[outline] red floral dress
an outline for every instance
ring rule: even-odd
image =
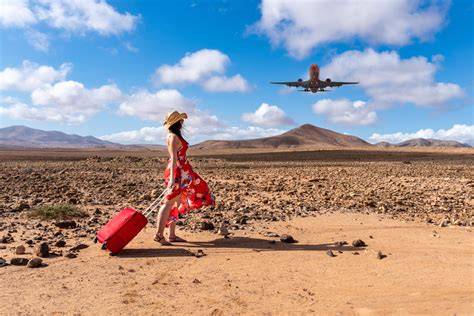
[[[170,200],[181,194],[181,197],[178,206],[173,206],[167,221],[167,226],[178,219],[180,214],[184,214],[188,213],[190,209],[199,208],[206,206],[214,205],[215,201],[214,197],[207,184],[197,173],[193,171],[191,166],[186,157],[188,146],[187,142],[180,138],[182,146],[180,150],[177,153],[177,159],[174,174],[174,184],[172,188],[172,191],[165,195],[166,199]],[[165,185],[167,188],[169,182],[171,167],[171,159],[169,159],[168,164],[164,172]]]

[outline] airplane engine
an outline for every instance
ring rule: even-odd
[[[298,81],[299,82],[303,82],[303,79],[299,78]]]
[[[328,78],[324,81],[329,84],[330,82],[331,84],[331,80],[332,79]]]

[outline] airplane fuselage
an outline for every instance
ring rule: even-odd
[[[319,69],[318,65],[314,64],[311,64],[308,71],[309,73],[309,84],[307,88],[311,90],[311,92],[315,93],[316,92],[317,92],[319,88],[320,90]]]

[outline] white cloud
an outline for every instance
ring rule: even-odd
[[[78,124],[83,123],[86,119],[86,115],[79,113],[63,113],[56,108],[52,107],[31,107],[21,102],[17,101],[12,104],[12,100],[9,100],[9,102],[0,102],[3,103],[10,103],[9,107],[0,106],[0,116],[6,116],[15,119],[19,120],[42,121],[46,121],[59,123]]]
[[[115,35],[119,35],[133,30],[141,17],[127,13],[120,13],[113,7],[103,0],[1,0],[0,21],[0,26],[7,28],[13,27],[26,29],[25,34],[26,40],[36,49],[47,53],[49,46],[49,36],[34,29],[35,25],[46,24],[52,28],[62,30],[68,33],[82,35],[88,32],[94,32],[104,36]]]
[[[140,18],[129,13],[121,14],[104,1],[98,0],[40,0],[35,6],[35,12],[38,19],[45,22],[54,28],[65,30],[70,32],[82,34],[88,31],[96,32],[102,35],[116,35],[133,30]]]
[[[207,139],[222,140],[251,139],[256,138],[267,137],[281,134],[286,131],[273,128],[266,129],[258,127],[232,127],[226,126],[210,128],[190,129],[188,123],[185,123],[185,138],[192,143],[196,143]],[[165,144],[167,131],[161,127],[143,127],[142,129],[121,132],[100,137],[101,139],[126,144],[152,143]]]
[[[349,41],[353,39],[359,39],[374,44],[406,45],[416,38],[423,40],[430,38],[442,25],[447,8],[438,6],[434,4],[426,5],[421,1],[399,0],[379,1],[325,0],[311,1],[263,0],[261,4],[261,19],[249,29],[260,34],[266,34],[270,39],[273,45],[284,45],[290,54],[297,58],[306,57],[314,47],[327,43]]]
[[[187,53],[176,65],[164,65],[159,67],[155,72],[155,81],[158,83],[171,84],[176,83],[197,82],[212,74],[224,72],[227,64],[230,62],[230,58],[226,55],[218,50],[208,49],[203,49],[193,53]]]
[[[460,142],[469,144],[474,146],[474,125],[455,124],[453,127],[447,130],[441,129],[435,131],[432,129],[421,129],[416,132],[412,133],[405,133],[399,132],[391,134],[381,134],[375,133],[369,138],[371,142],[375,143],[379,142],[384,141],[392,143],[397,143],[405,141],[411,139],[419,138],[445,140],[452,140]]]
[[[50,42],[47,34],[32,29],[27,31],[26,30],[25,35],[27,40],[30,45],[37,50],[45,53],[49,51]]]
[[[281,109],[277,106],[266,104],[268,103],[262,103],[260,107],[253,113],[242,113],[241,119],[245,122],[258,125],[268,126],[291,125],[296,123]]]
[[[119,113],[124,115],[135,116],[145,120],[152,120],[162,122],[164,117],[167,113],[175,110],[189,113],[195,111],[195,105],[193,101],[183,96],[178,90],[172,89],[163,89],[153,93],[143,90],[139,91],[129,96],[125,101],[120,104]]]
[[[232,127],[219,121],[218,117],[198,108],[196,102],[183,96],[178,90],[172,89],[162,89],[153,93],[143,90],[137,92],[127,97],[120,105],[119,114],[134,116],[146,120],[155,121],[159,123],[159,127],[147,127],[137,130],[125,131],[101,137],[103,139],[121,143],[164,143],[164,138],[166,134],[166,130],[161,127],[165,115],[170,112],[176,110],[180,112],[186,112],[189,118],[185,120],[184,131],[186,138],[193,142],[201,141],[205,139],[242,139],[263,137],[270,136],[282,133],[284,131],[273,128],[266,129],[258,127],[248,127],[244,128],[236,127]]]
[[[346,125],[369,125],[375,123],[377,120],[377,115],[374,111],[370,111],[366,106],[366,102],[360,101],[351,102],[350,100],[344,99],[333,100],[331,99],[322,99],[313,104],[312,109],[315,114],[321,114],[327,116],[328,121],[332,123]]]
[[[36,23],[37,20],[34,14],[28,6],[28,0],[1,0],[0,7],[1,5],[0,14],[0,24],[4,27],[18,27],[22,28],[32,24]]]
[[[131,52],[135,53],[139,52],[139,49],[131,44],[130,42],[125,42],[124,44],[126,49]]]
[[[401,59],[397,52],[393,51],[379,53],[370,48],[363,51],[349,51],[337,56],[326,66],[322,68],[321,73],[326,76],[338,81],[359,81],[361,86],[372,99],[369,103],[372,108],[383,108],[395,104],[410,103],[421,106],[439,106],[454,98],[461,98],[464,94],[462,90],[457,84],[449,83],[435,82],[435,75],[440,57],[435,57],[436,63],[431,63],[424,57],[413,57],[406,59]]]
[[[229,78],[225,76],[214,76],[205,81],[202,86],[206,91],[215,92],[246,92],[251,90],[250,84],[239,74]]]
[[[0,71],[0,90],[8,90],[31,91],[44,85],[56,82],[64,79],[70,71],[72,66],[68,63],[63,63],[58,70],[50,66],[41,65],[25,60],[20,68],[10,68],[8,67]]]
[[[157,68],[153,76],[153,80],[157,85],[166,84],[189,83],[200,84],[205,91],[214,92],[246,92],[251,90],[251,86],[246,79],[239,74],[229,77],[224,75],[226,68],[230,62],[230,58],[225,54],[218,50],[208,49],[202,49],[193,53],[187,53],[176,65],[163,65]]]
[[[17,119],[62,122],[70,124],[77,124],[82,123],[91,116],[103,109],[106,105],[120,102],[123,98],[122,93],[116,85],[112,84],[106,85],[93,89],[88,89],[80,82],[69,80],[64,80],[72,68],[71,64],[63,63],[58,70],[50,66],[36,64],[25,60],[20,68],[6,68],[0,72],[0,90],[9,90],[27,92],[31,92],[30,96],[33,105],[30,106],[10,96],[1,96],[0,101],[0,116],[5,116]]]
[[[287,131],[279,129],[273,128],[265,128],[250,126],[242,128],[240,127],[228,127],[219,131],[215,131],[215,133],[211,135],[211,139],[220,140],[234,140],[251,139],[267,137],[278,135]]]
[[[125,131],[108,135],[101,136],[100,138],[104,140],[125,144],[155,143],[165,144],[165,142],[167,131],[162,127],[144,127],[138,130]]]
[[[120,105],[118,113],[122,115],[134,116],[144,120],[155,121],[162,124],[166,114],[173,111],[184,112],[188,114],[188,118],[185,122],[187,131],[191,134],[198,134],[204,130],[208,131],[223,127],[216,116],[208,113],[198,108],[196,102],[183,96],[178,90],[172,89],[162,89],[154,93],[143,90],[139,91],[127,97]]]
[[[53,106],[63,111],[74,112],[79,112],[91,115],[96,113],[102,109],[105,105],[120,101],[122,98],[122,94],[119,88],[114,85],[105,85],[95,89],[88,89],[81,83],[74,81],[63,81],[53,85],[47,84],[33,91],[31,97],[34,105]]]

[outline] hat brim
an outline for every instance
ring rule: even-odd
[[[170,127],[177,122],[183,119],[187,119],[188,117],[186,113],[180,113],[179,115],[172,120],[170,121],[165,122],[163,125],[165,128],[169,128]]]

